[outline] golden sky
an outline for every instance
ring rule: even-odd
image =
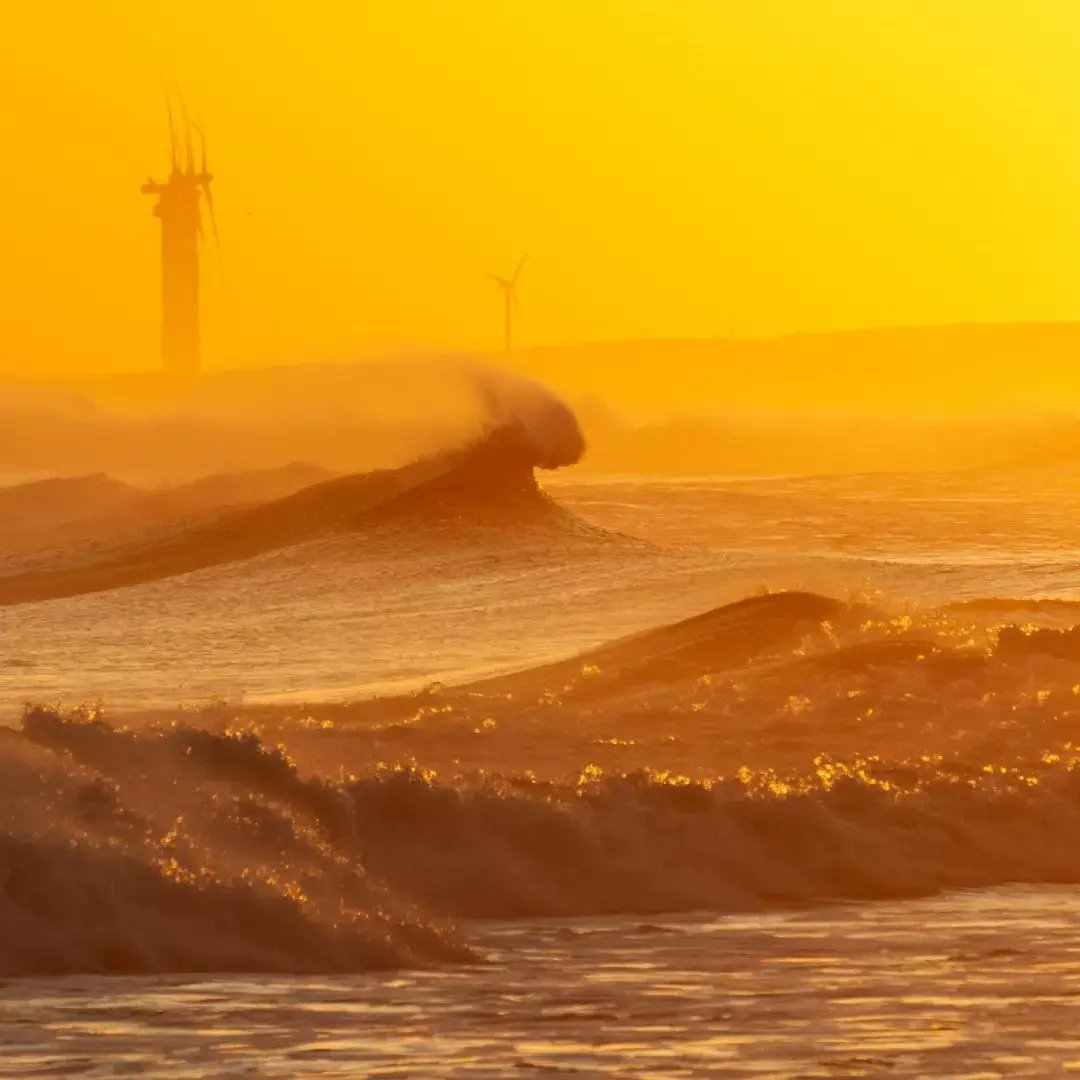
[[[178,86],[208,130],[222,248],[204,257],[207,366],[336,358],[397,344],[493,349],[501,342],[501,300],[486,271],[507,272],[524,251],[522,345],[645,336],[707,336],[923,323],[1080,318],[1080,4],[1075,0],[632,0],[174,0],[42,0],[11,7],[0,43],[0,133],[8,162],[0,182],[0,371],[92,370],[157,366],[157,226],[140,182],[167,172],[166,93]]]

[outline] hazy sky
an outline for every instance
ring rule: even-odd
[[[86,370],[157,365],[157,225],[140,182],[167,170],[166,91],[179,86],[208,131],[221,237],[220,267],[212,247],[204,260],[208,366],[340,357],[389,343],[496,348],[501,334],[500,298],[486,271],[506,272],[526,250],[532,258],[522,277],[522,344],[643,336],[706,336],[952,321],[1080,318],[1080,5],[1074,0],[328,0],[242,2],[238,0],[44,0],[11,8],[0,43],[0,129],[7,158],[0,201],[0,370]]]

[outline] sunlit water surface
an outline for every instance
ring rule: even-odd
[[[0,987],[0,1075],[7,1077],[462,1077],[566,1074],[677,1077],[1052,1077],[1080,1071],[1080,893],[1073,889],[1011,888],[893,903],[836,906],[751,916],[476,923],[467,929],[486,960],[479,966],[343,978],[78,978],[21,980]]]
[[[544,478],[550,492],[565,508],[609,534],[537,536],[526,530],[446,544],[436,535],[333,536],[240,562],[108,592],[0,609],[0,709],[9,722],[26,701],[101,701],[110,706],[201,704],[220,697],[232,702],[342,699],[514,670],[570,655],[615,637],[683,618],[766,588],[807,588],[839,597],[879,591],[898,604],[931,604],[990,595],[1080,598],[1079,483],[1068,477],[1036,480],[1025,476],[869,476],[746,480],[595,477],[571,472]]]

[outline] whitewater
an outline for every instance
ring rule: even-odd
[[[1080,799],[1080,547],[1075,540],[1080,484],[1069,471],[1012,467],[936,474],[688,479],[601,475],[574,469],[585,445],[571,410],[537,386],[482,382],[483,429],[400,467],[338,477],[306,466],[149,494],[106,477],[76,477],[0,490],[0,1076],[489,1076],[563,1073],[641,1076],[1058,1076],[1080,1067],[1076,1020]]]

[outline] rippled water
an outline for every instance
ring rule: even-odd
[[[107,592],[0,609],[0,711],[11,718],[27,700],[102,701],[112,706],[199,704],[221,697],[234,701],[339,699],[522,668],[572,654],[617,636],[692,615],[764,588],[806,588],[838,596],[879,588],[899,602],[933,603],[988,595],[1080,597],[1080,553],[1073,530],[1080,508],[1080,486],[978,478],[965,484],[955,478],[872,477],[689,481],[554,475],[548,482],[552,496],[574,513],[615,534],[607,540],[570,534],[556,545],[549,538],[476,536],[470,544],[441,545],[436,537],[331,537],[177,577]]]
[[[21,980],[0,987],[0,1076],[248,1077],[389,1077],[577,1075],[775,1077],[1051,1077],[1080,1069],[1080,890],[1012,887],[898,903],[847,905],[747,916],[476,923],[468,931],[486,959],[478,966],[349,978],[78,978]]]

